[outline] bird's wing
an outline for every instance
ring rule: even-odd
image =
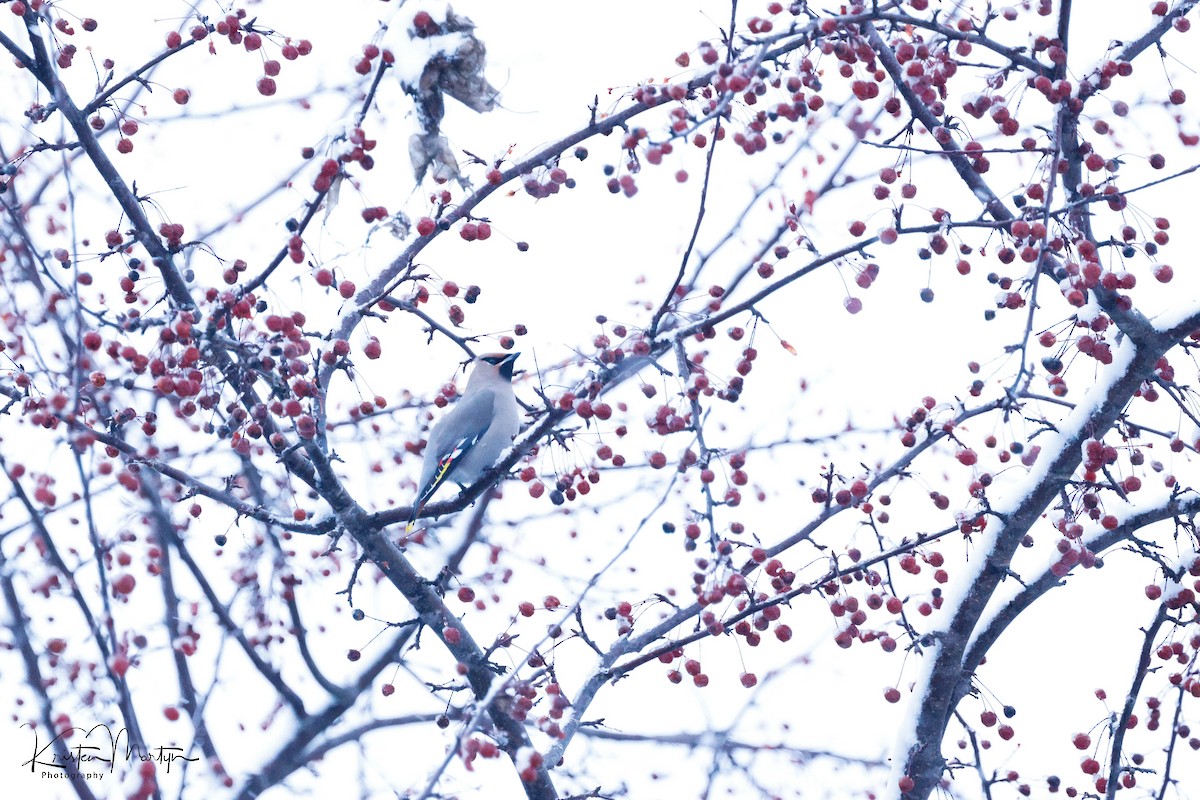
[[[463,398],[455,407],[433,430],[426,448],[426,459],[436,459],[436,467],[421,486],[416,499],[408,529],[411,530],[418,516],[427,503],[445,481],[451,477],[469,452],[483,437],[491,423],[495,404],[495,393],[485,389]],[[461,420],[464,424],[454,424]]]

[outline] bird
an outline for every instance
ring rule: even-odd
[[[432,429],[428,437],[418,492],[406,533],[411,532],[425,506],[441,486],[451,479],[465,489],[496,463],[502,452],[511,445],[520,428],[519,408],[511,381],[515,362],[520,353],[485,353],[473,359],[473,366],[466,388],[458,402]]]

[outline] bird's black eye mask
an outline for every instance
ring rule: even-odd
[[[498,366],[500,374],[507,379],[511,380],[513,375],[514,367],[518,353],[509,353],[484,356],[478,359],[493,366]]]

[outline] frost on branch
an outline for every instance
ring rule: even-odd
[[[456,160],[440,125],[444,114],[444,95],[448,95],[476,112],[483,113],[495,109],[498,91],[485,79],[486,47],[474,34],[475,26],[468,18],[456,15],[447,5],[444,12],[417,11],[406,33],[410,41],[398,48],[397,66],[400,70],[400,81],[405,91],[413,97],[416,108],[418,131],[410,137],[409,150],[415,177],[419,183],[430,169],[432,177],[440,184],[459,176]]]

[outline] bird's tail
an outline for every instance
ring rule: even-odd
[[[412,514],[405,530],[406,535],[412,531],[421,513],[438,488],[443,477],[446,471],[444,467],[443,470],[430,481],[427,485],[422,487],[414,501]]]
[[[406,535],[412,532],[416,524],[418,518],[425,505],[424,501],[419,501],[414,503],[413,511],[410,519],[406,526],[405,533]]]
[[[460,461],[462,456],[481,438],[477,435],[464,446],[460,445],[449,454],[440,459],[437,472],[430,479],[420,490],[414,502],[413,512],[406,529],[406,534],[411,532],[420,514],[441,485],[453,471]]]

